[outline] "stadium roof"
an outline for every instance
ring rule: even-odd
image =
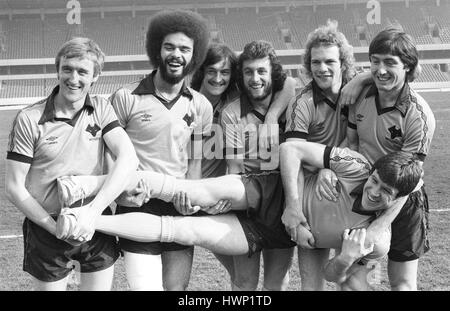
[[[54,9],[65,8],[69,0],[0,0],[0,10],[19,9]],[[127,5],[144,3],[149,4],[154,4],[162,1],[151,1],[117,0],[78,0],[82,7],[91,7],[122,6]]]
[[[129,6],[134,5],[138,6],[143,5],[187,5],[192,4],[193,6],[198,5],[214,3],[224,3],[228,2],[233,3],[252,3],[257,4],[258,0],[78,0],[83,8],[115,7],[116,6]],[[0,10],[20,10],[61,9],[65,9],[67,3],[71,0],[0,0]],[[333,4],[344,3],[345,0],[275,0],[265,0],[264,3],[279,3],[286,2],[292,4],[297,3],[314,4]],[[378,0],[381,2],[403,2],[406,0]],[[346,0],[351,3],[366,2],[362,0]],[[410,0],[413,1],[425,1],[423,0]]]

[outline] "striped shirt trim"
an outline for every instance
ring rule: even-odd
[[[33,159],[33,158],[27,156],[14,152],[7,152],[7,159],[16,161],[24,163],[31,164]]]
[[[329,163],[332,161],[334,162],[338,162],[343,161],[352,162],[354,161],[364,166],[367,171],[370,171],[371,167],[369,163],[369,162],[363,160],[363,159],[356,157],[348,156],[342,157],[337,155],[332,158],[330,158],[330,162]],[[328,168],[330,167],[325,167]]]
[[[291,132],[286,132],[284,135],[285,139],[292,138],[308,139],[309,135],[308,133],[296,131],[289,131]]]
[[[290,118],[291,118],[291,123],[290,130],[293,131],[295,130],[295,123],[296,113],[295,113],[298,103],[302,96],[312,90],[312,83],[310,83],[302,89],[299,95],[297,95],[293,104],[293,106]]]
[[[325,149],[323,159],[323,164],[324,168],[330,169],[330,157],[332,149],[332,147],[328,146],[326,146]]]
[[[417,153],[425,155],[425,147],[427,139],[428,128],[427,117],[423,110],[422,106],[419,104],[417,98],[411,94],[410,95],[410,100],[415,106],[417,110],[420,114],[420,118],[421,118],[423,122],[423,126],[422,128],[423,134],[419,149]]]
[[[118,120],[115,120],[113,121],[106,126],[104,128],[102,132],[102,136],[104,135],[113,129],[117,127],[120,127],[120,124]]]
[[[348,127],[355,130],[357,129],[357,125],[348,121]]]

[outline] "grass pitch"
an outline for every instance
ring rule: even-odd
[[[449,93],[422,93],[434,112],[437,122],[431,151],[425,163],[425,181],[430,202],[431,250],[421,258],[419,263],[418,284],[419,290],[432,291],[450,291],[450,225],[449,182],[450,168],[450,107],[448,103]],[[5,159],[9,133],[12,121],[18,111],[0,111],[0,152],[3,156],[0,162],[0,221],[0,291],[8,291],[31,290],[32,286],[29,276],[22,271],[23,249],[23,237],[13,237],[22,235],[21,229],[23,216],[5,197],[4,189]],[[196,246],[191,278],[188,290],[195,291],[218,291],[230,289],[229,278],[225,270],[210,252]],[[119,259],[116,265],[113,289],[118,291],[127,290],[122,259]],[[386,272],[386,260],[381,260],[381,272],[377,276],[374,290],[390,290]],[[300,280],[296,255],[290,273],[290,281],[289,290],[300,290]],[[329,284],[328,289],[333,290],[335,285]],[[71,285],[69,289],[75,290],[77,285]]]

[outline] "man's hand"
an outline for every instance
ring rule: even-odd
[[[340,102],[344,105],[351,105],[355,104],[360,94],[368,81],[370,81],[370,73],[362,73],[357,75],[345,85],[342,89],[340,96]]]
[[[285,209],[281,218],[282,222],[285,226],[287,230],[294,230],[297,226],[301,224],[307,228],[309,230],[309,226],[303,212],[300,210],[299,205],[295,204],[289,205],[287,205]]]
[[[366,229],[362,229],[354,229],[352,230],[346,229],[343,234],[343,240],[341,252],[339,256],[344,260],[350,264],[363,257],[369,254],[374,250],[374,245],[372,242],[369,247],[365,248]]]
[[[292,241],[297,241],[298,237],[297,238],[298,229],[296,229],[300,226],[304,227],[306,230],[310,230],[309,224],[308,224],[306,219],[302,211],[301,212],[301,207],[297,199],[289,203],[287,201],[285,209],[281,218],[282,222],[285,226],[287,232],[291,237]]]
[[[317,181],[315,189],[315,193],[319,200],[322,200],[323,197],[329,201],[336,201],[338,197],[339,193],[338,188],[338,179],[336,175],[332,170],[328,169],[321,169],[318,174]]]
[[[222,214],[227,212],[230,211],[232,206],[231,201],[227,200],[219,200],[215,205],[208,207],[202,208],[201,210],[211,215]]]
[[[310,229],[309,229],[302,225],[299,225],[295,230],[295,238],[290,238],[300,246],[301,248],[310,249],[314,249],[315,247],[315,241]]]
[[[176,210],[181,214],[186,216],[187,215],[191,215],[199,211],[202,208],[199,206],[192,206],[189,197],[186,192],[181,191],[175,195],[172,201]]]
[[[121,193],[117,199],[115,200],[118,205],[130,207],[140,207],[149,201],[151,197],[149,192],[149,188],[144,180],[140,180],[136,188],[132,190]]]
[[[74,229],[71,234],[70,239],[81,242],[86,242],[92,239],[95,232],[95,223],[96,219],[100,214],[93,208],[91,204],[90,204],[75,208],[76,220],[76,225]]]

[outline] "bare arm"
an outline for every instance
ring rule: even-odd
[[[366,71],[368,72],[363,72],[357,75],[343,87],[341,94],[341,98],[340,102],[344,105],[351,105],[356,103],[359,96],[365,86],[373,82],[372,76],[370,71]]]
[[[129,177],[132,172],[136,171],[138,164],[138,160],[133,146],[126,132],[121,127],[116,127],[104,135],[103,138],[107,146],[116,159],[110,170],[102,187],[91,204],[91,207],[96,214],[100,215],[105,208],[124,190],[128,183]]]
[[[272,102],[266,115],[265,124],[277,124],[279,119],[286,110],[288,104],[295,95],[295,87],[296,83],[295,79],[291,77],[287,77],[284,83],[284,85],[282,90],[274,94],[274,98]]]
[[[296,80],[291,77],[287,77],[282,90],[274,94],[274,98],[265,117],[264,124],[266,127],[261,127],[261,131],[259,133],[259,145],[263,148],[267,149],[268,147],[278,143],[278,131],[270,131],[270,125],[277,125],[281,116],[285,113],[287,107],[292,98],[295,96],[295,92]]]
[[[302,210],[304,177],[302,167],[302,163],[307,163],[316,167],[323,168],[323,157],[325,146],[320,144],[308,142],[302,139],[291,138],[280,146],[280,170],[285,194],[286,206],[282,218],[282,220],[293,239],[297,241],[302,247],[311,248],[314,243],[312,235],[309,233],[307,237],[304,228],[308,229],[309,226]],[[298,231],[299,230],[303,231],[303,233]]]
[[[5,189],[6,195],[10,202],[14,204],[26,217],[52,234],[55,235],[56,229],[56,223],[54,220],[42,206],[33,198],[25,187],[25,180],[30,167],[30,164],[20,162],[12,160],[6,160],[6,170]]]
[[[327,263],[324,270],[325,279],[328,281],[335,282],[342,285],[350,276],[350,270],[353,264],[359,259],[365,256],[373,251],[374,245],[372,244],[367,248],[365,248],[366,229],[356,229],[351,231],[347,228],[343,234],[343,241],[340,253],[330,260]]]

